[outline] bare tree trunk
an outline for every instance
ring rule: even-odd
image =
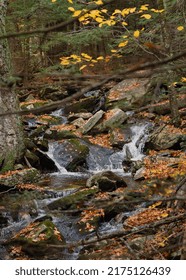
[[[10,115],[0,118],[0,172],[12,169],[16,160],[18,160],[22,155],[24,147],[23,140],[23,135],[21,126],[21,122],[19,117],[15,115]],[[1,40],[0,43],[0,113],[9,112],[18,109],[18,101],[16,97],[15,93],[12,88],[6,86],[6,81],[10,75],[10,57],[7,40]],[[0,35],[5,34],[5,22],[7,6],[7,0],[0,0]]]

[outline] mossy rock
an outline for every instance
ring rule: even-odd
[[[86,204],[86,203],[94,194],[98,192],[98,189],[96,188],[92,188],[88,189],[78,190],[77,192],[67,196],[61,198],[48,204],[48,208],[51,210],[58,209],[64,210],[71,209],[77,209],[77,206],[81,204],[82,205]]]
[[[38,170],[34,168],[28,168],[30,169],[17,170],[10,173],[10,172],[4,174],[0,176],[0,184],[3,184],[9,186],[14,186],[26,183],[32,183],[37,182],[40,177],[40,174]]]
[[[48,139],[57,140],[68,139],[73,138],[77,138],[77,137],[72,131],[68,130],[59,130],[49,129],[47,130],[46,131],[44,137],[44,138]]]
[[[48,115],[41,115],[43,116],[39,116],[37,119],[37,123],[40,123],[44,125],[57,125],[61,123],[61,117]]]
[[[40,221],[36,222],[30,224],[25,228],[18,233],[8,241],[7,240],[6,245],[21,245],[22,249],[22,251],[32,256],[34,255],[39,256],[47,252],[48,248],[47,245],[51,244],[54,245],[63,245],[65,244],[65,240],[61,233],[59,231],[51,220],[46,219],[46,220],[39,222]]]

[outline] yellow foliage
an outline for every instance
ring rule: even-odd
[[[134,31],[133,36],[136,38],[138,38],[140,34],[140,32],[141,31],[138,30]]]
[[[124,47],[128,44],[128,40],[123,42],[122,42],[117,46],[120,47]]]
[[[140,17],[142,17],[146,19],[150,19],[152,16],[149,14],[144,14]]]
[[[180,31],[184,30],[184,27],[183,26],[179,26],[178,25],[177,30]]]
[[[76,11],[75,10],[73,7],[69,7],[68,10],[72,12]]]
[[[142,5],[140,8],[140,10],[144,11],[147,10],[148,10],[148,8],[149,4],[144,4],[146,5]]]
[[[101,0],[99,0],[94,2],[98,5],[102,5],[103,3],[103,1]]]

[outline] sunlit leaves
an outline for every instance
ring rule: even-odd
[[[69,7],[68,10],[72,12],[76,11],[75,10],[73,7]]]
[[[141,18],[150,19],[152,16],[149,14],[145,14],[141,15]]]
[[[80,10],[76,10],[75,12],[74,10],[73,17],[77,17],[83,12]]]
[[[183,26],[179,26],[178,25],[177,30],[180,31],[184,30],[184,27]]]
[[[181,82],[186,82],[186,77],[182,77],[181,80]]]
[[[160,10],[156,9],[153,9],[152,7],[151,11],[155,13],[162,13],[166,10],[162,9]]]
[[[148,8],[149,4],[145,4],[141,6],[140,9],[142,11],[148,10]]]
[[[124,47],[128,44],[128,40],[124,41],[120,43],[119,43],[118,47]]]
[[[140,32],[141,31],[138,30],[134,31],[133,35],[136,39],[137,38],[140,36]]]
[[[99,0],[94,2],[96,3],[94,4],[98,5],[102,5],[103,3],[103,1]]]

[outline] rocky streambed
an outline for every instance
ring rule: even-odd
[[[39,116],[31,115],[25,116],[23,120],[26,134],[25,141],[27,149],[22,163],[16,165],[14,171],[0,175],[0,211],[0,238],[1,242],[0,251],[0,259],[140,259],[163,258],[177,259],[181,258],[182,236],[184,225],[185,205],[183,201],[176,200],[175,196],[182,194],[184,187],[184,182],[178,190],[178,184],[183,180],[185,172],[185,146],[186,140],[183,121],[183,129],[173,128],[165,117],[160,117],[153,113],[138,114],[134,116],[131,109],[144,105],[149,101],[149,95],[144,91],[144,80],[128,95],[123,93],[122,88],[129,88],[121,83],[118,87],[110,90],[104,104],[97,97],[98,92],[92,92],[79,101],[73,103],[70,109],[61,109],[46,115]],[[35,102],[28,101],[21,106],[34,106]],[[175,245],[176,250],[169,250],[169,245]],[[130,82],[136,84],[135,80]],[[116,97],[116,92],[120,97]]]

